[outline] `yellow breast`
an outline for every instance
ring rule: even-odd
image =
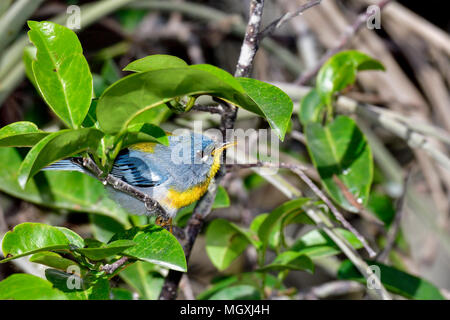
[[[220,168],[220,154],[215,154],[213,163],[210,170],[210,173],[207,178],[204,182],[198,185],[192,187],[184,191],[178,191],[173,189],[169,189],[167,194],[164,200],[162,200],[163,204],[167,205],[167,206],[178,209],[185,206],[189,205],[194,202],[200,199],[204,194],[207,190],[210,183],[212,179]]]

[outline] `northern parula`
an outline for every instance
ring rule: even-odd
[[[179,209],[196,201],[206,192],[211,181],[218,171],[221,164],[221,155],[224,149],[234,144],[219,144],[204,135],[190,132],[178,135],[168,135],[169,146],[153,143],[139,143],[122,150],[116,158],[110,174],[137,188],[148,195],[162,206],[170,217],[170,222]],[[113,199],[130,213],[139,215],[150,214],[144,203],[129,195],[107,186]],[[72,158],[59,161],[49,166],[45,170],[79,171],[88,174],[90,174]]]

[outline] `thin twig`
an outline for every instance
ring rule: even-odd
[[[170,219],[166,212],[157,201],[148,196],[146,193],[142,192],[136,188],[120,179],[117,178],[109,174],[103,177],[104,174],[100,168],[96,164],[92,159],[88,158],[74,158],[73,161],[85,168],[89,170],[95,177],[104,183],[111,185],[115,189],[125,193],[143,202],[150,213],[155,213],[160,216],[166,220]]]
[[[123,256],[118,260],[111,264],[107,264],[101,267],[101,270],[106,272],[108,274],[113,274],[113,273],[127,262],[129,258],[125,256]]]
[[[301,292],[297,296],[299,300],[312,300],[332,298],[334,297],[361,292],[364,290],[364,286],[356,281],[344,280],[337,280],[335,281],[328,282]]]
[[[191,109],[197,111],[208,112],[214,114],[223,114],[224,112],[223,107],[220,105],[193,105],[195,106]]]
[[[335,47],[328,50],[321,58],[316,66],[302,75],[294,82],[299,85],[303,85],[309,82],[313,76],[317,73],[323,64],[332,56],[340,51],[349,44],[350,41],[357,32],[364,24],[371,17],[377,13],[374,10],[369,12],[365,12],[359,15],[351,26],[349,26],[347,31],[342,35],[338,45]],[[382,0],[377,5],[381,11],[386,5],[393,0]]]
[[[277,19],[272,22],[261,31],[258,36],[260,42],[263,38],[264,38],[272,34],[275,30],[279,28],[285,23],[289,20],[302,14],[302,13],[310,8],[320,4],[322,0],[313,0],[315,1],[310,1],[307,3],[301,6],[296,10],[292,12],[288,12],[281,16]]]
[[[290,170],[302,179],[315,194],[329,207],[331,211],[339,222],[348,230],[354,234],[363,245],[370,257],[374,257],[376,255],[375,251],[371,248],[365,238],[348,222],[334,205],[326,196],[315,184],[304,172],[304,167],[300,165],[288,163],[278,163],[280,164],[272,163],[258,162],[254,164],[245,164],[243,165],[239,164],[230,166],[245,168],[259,167],[276,168],[284,168]]]

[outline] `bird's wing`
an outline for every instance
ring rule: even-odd
[[[164,182],[168,176],[163,169],[154,164],[151,159],[146,158],[139,156],[140,152],[136,151],[130,151],[124,148],[120,153],[116,159],[111,172],[112,175],[136,187],[148,188],[149,187],[154,187]]]

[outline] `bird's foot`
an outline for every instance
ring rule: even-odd
[[[164,227],[168,226],[169,228],[170,233],[173,233],[172,218],[170,218],[167,220],[160,216],[159,215],[156,219],[155,223],[160,226],[164,228]]]

